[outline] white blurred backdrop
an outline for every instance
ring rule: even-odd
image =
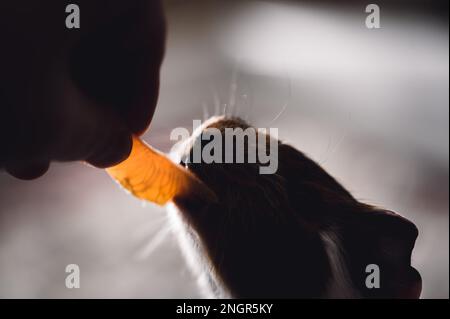
[[[192,119],[202,119],[205,111],[228,109],[258,127],[278,127],[280,138],[294,145],[321,164],[360,200],[394,210],[415,222],[420,231],[412,262],[423,276],[423,298],[448,298],[449,284],[449,197],[449,69],[448,18],[405,6],[381,7],[381,29],[366,29],[364,5],[355,0],[351,5],[338,7],[314,2],[246,1],[187,1],[175,0],[166,2],[169,30],[166,56],[162,71],[160,100],[154,119],[145,139],[159,149],[167,151],[173,143],[168,138],[174,127],[192,128]],[[0,297],[43,298],[144,298],[199,297],[196,286],[167,227],[164,209],[149,204],[145,205],[121,191],[103,171],[77,163],[54,164],[46,176],[32,182],[18,181],[0,172]],[[72,263],[79,264],[81,271],[81,289],[65,288],[65,266]]]

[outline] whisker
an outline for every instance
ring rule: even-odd
[[[269,126],[273,124],[285,111],[287,109],[288,103],[285,103],[282,108],[282,109],[274,118],[269,124]]]
[[[156,232],[158,228],[162,225],[167,221],[167,217],[165,214],[161,214],[161,216],[158,216],[154,218],[152,218],[152,220],[142,224],[136,229],[132,232],[131,236],[135,239],[138,240],[142,240],[146,238]]]
[[[281,117],[281,116],[286,110],[291,101],[292,97],[292,82],[290,77],[288,77],[288,96],[286,101],[281,110],[268,125],[269,127],[277,120]]]
[[[322,165],[323,164],[324,164],[327,159],[328,154],[331,148],[331,139],[332,141],[331,135],[329,138],[328,136],[328,140],[327,145],[325,151],[321,157],[322,157],[319,161],[318,159],[318,163]]]
[[[237,67],[235,67],[232,73],[229,91],[229,100],[230,114],[231,116],[236,115],[238,114],[233,113],[237,110],[235,110],[236,104],[236,94],[238,86],[237,87],[238,75]]]
[[[142,260],[148,258],[163,242],[169,234],[171,230],[170,224],[166,223],[153,237],[137,254],[136,257],[138,260]]]
[[[203,115],[203,121],[205,121],[210,117],[207,103],[205,102],[202,103]]]
[[[230,115],[228,113],[227,115],[227,110],[228,106],[226,102],[223,106],[223,115],[228,116]]]
[[[254,105],[253,100],[253,91],[251,86],[249,83],[248,88],[249,93],[245,95],[245,98],[248,104],[247,113],[246,117],[245,118],[246,122],[251,121],[253,114]]]
[[[344,129],[340,137],[337,141],[337,142],[333,148],[329,145],[327,148],[327,153],[324,155],[326,155],[323,161],[319,163],[323,164],[334,154],[335,154],[338,149],[346,138],[347,138],[349,131],[348,129]],[[351,118],[351,114],[349,113],[348,113],[348,119],[350,122]],[[330,150],[329,150],[330,148],[332,149]]]
[[[210,90],[212,94],[213,98],[214,111],[214,115],[217,116],[221,115],[220,112],[220,108],[221,104],[219,96],[217,92],[217,90],[212,87],[211,86]]]

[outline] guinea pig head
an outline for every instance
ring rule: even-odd
[[[256,140],[252,140],[248,135],[243,139],[244,143],[238,143],[236,139],[226,139],[226,129],[237,129],[242,134],[253,128],[240,119],[220,117],[209,120],[193,135],[180,164],[185,166],[203,182],[218,197],[216,202],[205,201],[198,197],[180,196],[174,200],[186,224],[204,253],[217,282],[233,297],[357,298],[418,298],[421,290],[421,279],[417,271],[411,267],[411,255],[418,232],[414,224],[396,214],[361,203],[323,169],[300,151],[277,140],[277,148],[265,148],[278,153],[271,158],[278,161],[277,170],[274,174],[261,174],[261,166],[266,165],[257,160],[249,161],[251,151],[257,153],[261,145],[275,142],[273,137],[265,134],[256,134]],[[196,150],[204,151],[206,147],[221,161],[194,160]],[[230,148],[227,142],[232,141],[233,160],[244,145],[244,162],[227,162],[226,158]],[[223,134],[206,134],[211,128]],[[375,269],[377,273],[367,273],[368,269]],[[210,143],[220,143],[212,149]],[[373,283],[371,276],[377,276]]]

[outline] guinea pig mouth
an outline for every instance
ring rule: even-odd
[[[395,287],[388,294],[388,296],[398,299],[416,299],[420,298],[421,293],[422,289],[422,280],[420,275],[418,271],[414,267],[410,266],[405,266],[405,268],[400,271],[396,272],[394,276],[386,276],[385,281],[391,281],[396,283]]]
[[[420,297],[422,289],[422,279],[419,273],[414,267],[410,267],[410,268],[406,273],[407,278],[407,282],[408,284],[406,285],[404,290],[400,290],[399,293],[399,298],[408,299],[417,299]]]

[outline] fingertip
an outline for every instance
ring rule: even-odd
[[[98,168],[105,168],[113,166],[123,161],[128,157],[131,152],[132,146],[132,136],[128,133],[122,133],[108,140],[105,145],[104,145],[92,155],[86,159],[86,162]]]
[[[159,86],[159,81],[149,81],[144,89],[141,90],[145,92],[139,97],[139,101],[135,103],[133,107],[128,109],[126,114],[124,116],[124,120],[125,120],[130,131],[134,134],[138,136],[142,135],[149,127],[154,115],[158,98]]]
[[[50,165],[49,161],[32,161],[28,162],[17,162],[11,163],[6,165],[5,170],[11,175],[19,179],[24,180],[32,180],[40,177],[45,174],[48,170]]]

